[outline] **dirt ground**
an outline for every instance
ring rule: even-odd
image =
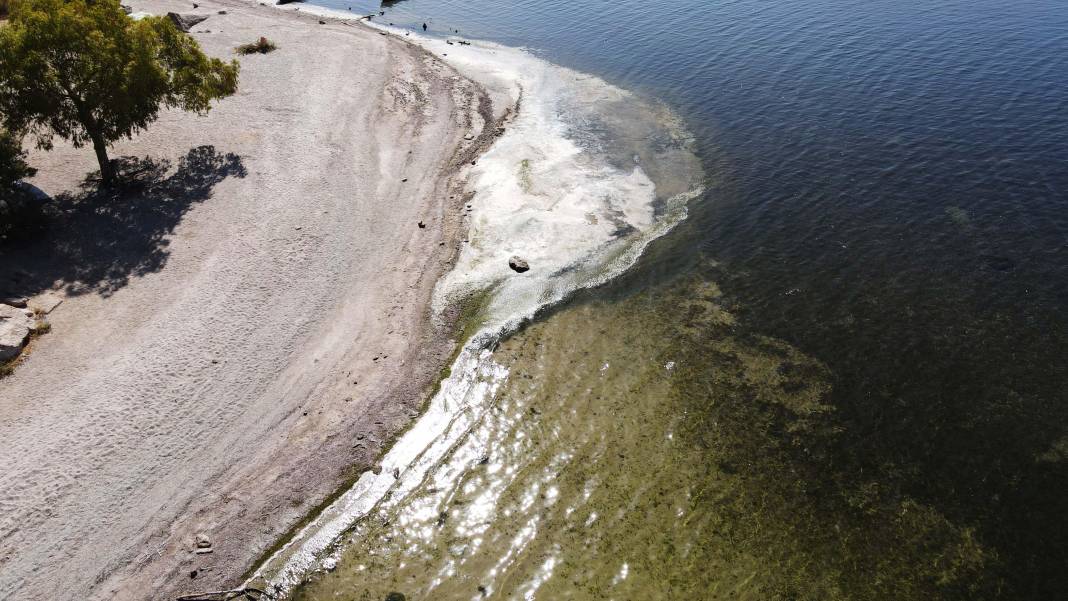
[[[415,47],[365,27],[238,0],[199,0],[195,11],[188,2],[130,0],[135,11],[210,13],[193,32],[209,55],[235,59],[234,46],[266,36],[279,46],[271,54],[241,56],[240,90],[204,116],[168,111],[145,132],[112,148],[142,182],[116,194],[81,185],[96,166],[92,149],[63,146],[30,155],[39,172],[33,183],[59,199],[63,209],[44,238],[30,246],[0,251],[0,284],[21,295],[59,288],[67,298],[49,317],[53,331],[35,341],[13,375],[0,381],[0,597],[14,601],[50,599],[160,599],[237,585],[258,558],[342,485],[372,465],[385,443],[415,415],[453,348],[448,321],[429,314],[431,290],[462,242],[460,169],[484,141],[485,96],[479,88]],[[194,553],[198,533],[210,541],[211,553]]]

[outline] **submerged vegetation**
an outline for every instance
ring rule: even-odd
[[[683,354],[679,357],[674,389],[677,403],[689,417],[681,431],[704,454],[715,483],[700,494],[694,509],[710,516],[723,547],[715,553],[737,553],[754,558],[762,567],[758,581],[769,599],[980,599],[998,589],[991,568],[997,554],[980,542],[972,525],[955,521],[905,488],[901,469],[889,464],[872,469],[850,444],[852,426],[832,403],[832,376],[827,367],[784,343],[722,324],[717,298],[699,295],[678,300],[685,309],[675,334]]]
[[[493,357],[511,372],[481,422],[427,482],[403,501],[387,501],[345,536],[349,546],[333,572],[317,574],[295,597],[302,600],[346,598],[375,600],[395,590],[414,598],[463,598],[473,591],[509,599],[537,589],[537,598],[720,599],[819,601],[923,599],[949,601],[1034,598],[1017,566],[1035,555],[1005,541],[1034,539],[988,508],[988,497],[970,494],[957,505],[930,491],[960,486],[976,474],[962,469],[953,480],[930,481],[936,466],[906,459],[919,442],[888,422],[874,429],[856,417],[834,366],[784,341],[753,330],[715,283],[693,276],[657,291],[606,299],[591,295],[558,309],[501,343]],[[1064,464],[1064,444],[1031,461],[1049,468]],[[1039,540],[1051,567],[1058,559],[1055,545]],[[997,419],[990,406],[981,407],[987,419]],[[926,427],[945,429],[948,417]],[[906,403],[884,408],[888,415]],[[1006,444],[1004,456],[1019,452]]]

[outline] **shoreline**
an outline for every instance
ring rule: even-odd
[[[280,44],[277,52],[243,59],[239,94],[221,103],[205,118],[169,112],[132,141],[116,144],[115,154],[174,156],[175,147],[210,145],[239,158],[244,175],[224,177],[148,240],[163,257],[114,280],[90,281],[83,273],[52,278],[68,290],[68,300],[51,318],[56,328],[0,387],[0,403],[10,420],[0,426],[8,437],[5,512],[0,528],[0,591],[8,598],[161,598],[231,587],[365,469],[414,421],[455,352],[455,308],[438,321],[429,306],[434,284],[455,262],[464,233],[462,169],[494,139],[486,93],[429,53],[368,28],[339,23],[318,24],[318,16],[235,0],[206,0],[195,12],[212,14],[192,32],[209,54],[225,57],[236,42],[265,35]],[[33,181],[49,193],[71,189],[91,167],[91,153],[59,146],[50,153],[30,156],[41,171]],[[187,4],[160,0],[131,1],[135,12],[187,11]],[[281,257],[267,282],[240,270],[246,251],[251,265]],[[310,211],[325,207],[307,196],[330,196],[330,214],[347,207],[367,215],[314,218]],[[213,315],[252,306],[266,311],[230,319]],[[356,62],[324,60],[346,48],[360,55]],[[210,539],[212,553],[193,554],[198,533]],[[79,411],[92,411],[88,427],[72,433]],[[369,108],[358,98],[331,96],[342,91],[357,97],[361,91],[379,101]],[[244,223],[244,209],[259,214],[266,223]],[[189,416],[215,404],[223,414]],[[199,318],[205,327],[190,333],[189,320]],[[309,62],[332,74],[306,73]],[[296,99],[277,92],[292,84]],[[405,203],[413,186],[419,202]],[[329,76],[348,79],[330,86]]]
[[[261,565],[245,584],[284,597],[314,574],[338,568],[346,546],[340,539],[359,521],[386,506],[402,502],[469,434],[492,404],[496,388],[507,380],[507,371],[492,359],[492,348],[545,309],[567,301],[573,291],[601,286],[629,268],[651,243],[686,218],[688,201],[702,191],[703,173],[690,147],[690,137],[670,111],[594,77],[541,60],[522,50],[477,40],[461,45],[415,33],[404,37],[429,52],[448,56],[449,64],[484,88],[507,119],[498,123],[498,140],[471,169],[470,244],[463,245],[457,266],[437,283],[434,306],[444,308],[462,299],[478,299],[478,318],[465,326],[461,349],[426,410],[383,456],[380,470],[366,472]],[[529,272],[512,273],[510,255],[531,260]],[[400,31],[371,23],[371,27],[393,33]],[[644,144],[641,140],[661,140],[659,145]],[[607,124],[603,131],[590,123]]]

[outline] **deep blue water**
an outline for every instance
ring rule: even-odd
[[[525,47],[554,62],[601,76],[614,84],[663,99],[683,115],[701,145],[716,187],[698,207],[697,232],[671,261],[686,261],[690,251],[702,250],[741,269],[759,269],[772,289],[833,303],[851,303],[862,286],[879,272],[899,294],[923,296],[944,285],[962,302],[1003,305],[1008,310],[1060,308],[1068,301],[1068,52],[1068,4],[1052,0],[1014,2],[949,0],[945,1],[668,0],[660,2],[608,1],[403,0],[386,7],[380,21],[414,26],[427,22],[431,32],[460,34]],[[318,4],[365,13],[377,11],[379,2],[319,0]]]
[[[1068,2],[1050,0],[737,0],[589,1],[407,0],[393,4],[379,20],[410,26],[523,46],[553,62],[598,75],[622,87],[662,99],[678,111],[698,140],[711,182],[686,224],[656,247],[614,293],[660,285],[684,273],[718,280],[748,327],[789,342],[827,364],[834,378],[834,404],[848,422],[848,451],[875,473],[895,465],[897,487],[961,523],[973,525],[984,543],[996,550],[1014,598],[1064,598],[1068,560],[1068,155]],[[378,10],[378,2],[318,0],[317,4],[364,13]]]

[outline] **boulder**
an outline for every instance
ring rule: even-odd
[[[209,15],[195,14],[180,14],[173,12],[168,12],[167,16],[175,25],[179,30],[188,33],[192,27],[207,19]]]
[[[34,325],[34,319],[31,311],[10,306],[11,305],[0,304],[0,361],[5,361],[15,357],[20,353]]]
[[[529,264],[524,260],[517,256],[512,256],[509,260],[509,267],[518,273],[522,273],[529,270]]]
[[[133,8],[125,5],[120,5],[121,9],[126,13],[124,14],[131,15],[133,12]]]

